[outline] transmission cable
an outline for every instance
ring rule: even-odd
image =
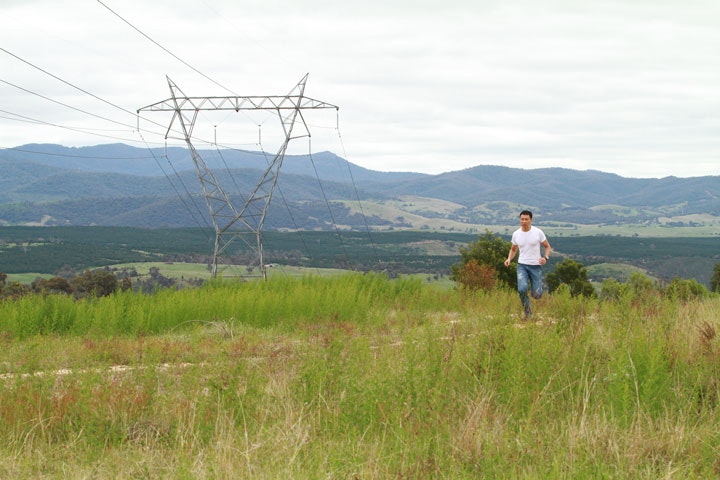
[[[295,232],[297,233],[303,246],[305,252],[308,257],[312,259],[311,253],[300,228],[291,210],[287,200],[282,191],[279,184],[276,184],[276,188],[288,213],[288,215],[294,227]],[[258,139],[258,147],[260,148],[261,152],[265,159],[267,165],[270,166],[270,161],[268,158],[267,153],[262,144],[262,140],[259,132]],[[263,125],[259,125],[259,129],[260,127]]]
[[[100,101],[129,114],[135,117],[137,114],[106,100],[63,79],[41,68],[1,47],[0,50],[22,62],[71,87]],[[156,125],[163,126],[158,124]]]
[[[74,158],[96,159],[109,160],[143,160],[153,158],[153,156],[148,157],[144,156],[126,157],[112,157],[98,156],[76,155],[67,154],[50,152],[45,152],[30,150],[14,147],[0,147],[2,149],[38,155],[55,156],[59,157]]]
[[[218,154],[225,167],[225,169],[234,184],[238,194],[241,198],[244,204],[246,200],[239,185],[238,184],[230,168],[226,161],[224,156],[219,148],[217,144],[214,145]]]
[[[189,208],[183,197],[163,167],[152,149],[146,142],[146,146],[158,166],[168,180],[188,212],[193,218],[193,219],[200,229],[204,228],[197,219],[194,212]],[[169,158],[166,153],[165,157],[178,180],[183,187],[188,197],[193,204],[197,212],[201,214],[201,210],[196,203],[194,198],[185,184],[177,171],[169,160]],[[206,228],[212,228],[205,217],[201,217],[204,219]],[[145,142],[145,140],[140,132],[139,134],[142,140]]]
[[[53,99],[33,91],[27,89],[2,79],[0,79],[0,83],[1,82],[30,94],[37,96],[43,99],[71,109],[103,120],[123,126],[128,127],[133,130],[135,129],[135,125],[130,125],[98,115],[64,103]]]
[[[33,68],[69,86],[104,103],[124,112],[129,114],[134,118],[138,119],[138,124],[139,122],[139,116],[137,112],[133,112],[100,97],[78,86],[73,84],[50,72],[28,61],[4,48],[0,47],[0,51],[5,53]],[[36,122],[60,128],[64,128],[84,133],[92,133],[89,132],[43,121],[38,121]],[[166,126],[152,120],[148,120],[149,122],[154,124],[159,127],[166,128]],[[128,141],[136,141],[129,139],[122,139],[115,137],[109,137],[117,140]],[[28,118],[21,115],[14,114],[9,112],[4,112],[24,118]],[[157,134],[156,132],[147,131],[150,133]]]
[[[24,121],[29,123],[40,124],[60,128],[85,134],[97,136],[127,142],[133,142],[137,140],[108,135],[72,127],[60,125],[45,121],[36,119],[0,109],[0,112],[20,118],[23,120],[11,119],[9,120]]]
[[[238,95],[230,89],[224,86],[185,61],[156,41],[113,10],[100,0],[96,1],[113,14],[148,40],[176,59],[189,68],[216,85],[235,95]]]
[[[339,229],[323,186],[315,163],[312,154],[311,139],[308,135],[308,141],[309,157],[315,173],[321,193],[328,210],[329,215],[333,224],[334,229],[337,236],[340,242],[341,246],[346,258],[348,259],[350,258],[347,252],[347,248],[344,241]]]
[[[346,164],[353,188],[364,223],[371,245],[371,247],[376,256],[379,266],[381,266],[382,262],[379,255],[378,250],[371,234],[371,230],[366,217],[354,178],[347,155],[339,128],[339,117],[338,119],[336,128],[345,163]]]

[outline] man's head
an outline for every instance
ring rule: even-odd
[[[532,212],[528,210],[524,210],[519,214],[521,229],[524,231],[529,231],[531,227],[532,221]]]

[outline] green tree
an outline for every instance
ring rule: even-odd
[[[700,283],[695,279],[684,279],[676,277],[668,286],[665,290],[665,294],[667,297],[682,301],[688,301],[697,298],[703,298],[708,296],[709,292],[706,286]]]
[[[32,290],[38,293],[63,293],[69,295],[73,293],[73,289],[69,282],[65,278],[59,277],[54,277],[47,280],[40,278],[37,279],[31,283]]]
[[[627,284],[621,283],[615,278],[607,278],[602,281],[600,297],[602,301],[617,301],[627,294],[629,288]]]
[[[627,282],[628,288],[634,297],[643,297],[653,292],[658,292],[652,280],[642,273],[636,272],[632,272]]]
[[[597,295],[593,286],[587,279],[587,269],[584,265],[569,258],[557,264],[554,272],[547,275],[546,279],[548,286],[550,292],[554,292],[563,284],[568,286],[572,296],[584,296],[589,297]]]
[[[93,295],[98,297],[107,296],[115,292],[118,287],[118,282],[116,277],[110,272],[104,269],[98,269],[93,271],[87,270],[84,273],[73,278],[70,283],[77,297],[84,297],[89,295]]]
[[[470,242],[467,247],[460,247],[459,252],[461,256],[461,260],[457,263],[451,266],[451,280],[460,282],[466,274],[467,270],[467,265],[474,260],[478,266],[485,266],[494,269],[497,281],[502,284],[515,288],[517,287],[516,264],[512,263],[510,267],[505,267],[504,262],[507,258],[511,246],[511,242],[503,240],[500,236],[493,233],[487,229],[483,235],[479,235],[477,241]]]
[[[30,294],[32,291],[29,286],[23,284],[18,281],[16,281],[8,284],[4,284],[0,290],[0,298],[9,298],[16,299],[23,296]]]
[[[720,292],[720,263],[715,263],[713,270],[713,273],[710,280],[710,291],[715,292]]]

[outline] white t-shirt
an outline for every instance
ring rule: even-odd
[[[541,252],[540,251],[540,246],[546,239],[544,232],[537,227],[531,226],[529,231],[525,232],[521,228],[513,232],[511,241],[513,245],[517,245],[519,249],[518,263],[529,265],[540,265]]]

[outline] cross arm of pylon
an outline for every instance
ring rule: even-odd
[[[338,106],[308,97],[296,95],[288,96],[238,96],[216,97],[174,97],[138,109],[138,113],[142,111],[178,111],[221,110],[285,110],[308,109],[325,109],[332,108],[338,110]]]

